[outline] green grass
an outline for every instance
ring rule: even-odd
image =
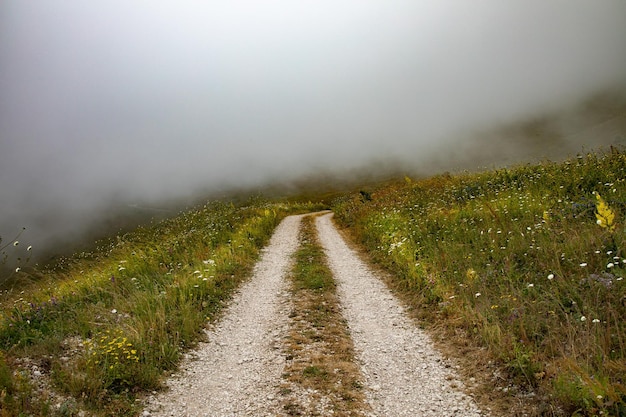
[[[278,222],[287,214],[318,209],[314,204],[270,204],[255,200],[242,207],[216,202],[149,227],[144,227],[102,243],[94,252],[76,254],[43,271],[32,270],[20,273],[37,275],[36,279],[24,280],[37,283],[5,292],[1,300],[0,319],[0,415],[75,415],[79,409],[86,409],[96,415],[135,415],[138,411],[136,396],[160,387],[161,375],[176,368],[182,353],[197,342],[207,321],[214,319],[231,291],[248,275],[261,247],[266,243]],[[42,370],[47,384],[41,389],[32,377],[32,365]],[[51,406],[64,398],[63,413]]]
[[[409,295],[425,322],[463,330],[488,350],[516,383],[546,394],[549,399],[570,413],[626,415],[626,282],[622,279],[626,271],[626,254],[624,222],[626,211],[626,154],[613,149],[607,154],[589,154],[561,163],[548,162],[479,173],[447,174],[421,180],[406,179],[373,190],[343,197],[333,205],[338,221],[349,228],[381,264],[393,272],[396,286]]]

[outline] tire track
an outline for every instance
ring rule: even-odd
[[[318,237],[325,250],[330,268],[338,285],[337,291],[353,340],[357,356],[361,363],[366,382],[366,394],[375,416],[463,416],[474,417],[483,415],[471,398],[462,392],[462,383],[445,364],[427,335],[416,327],[395,297],[346,244],[332,223],[332,213],[317,218]]]
[[[255,268],[251,279],[243,285],[235,295],[220,321],[207,332],[208,343],[202,343],[182,365],[180,374],[167,382],[170,391],[148,398],[145,416],[208,416],[212,417],[241,416],[276,416],[281,407],[277,394],[285,361],[281,351],[282,342],[286,335],[289,311],[288,292],[286,276],[289,272],[293,254],[298,246],[298,233],[302,216],[289,216],[280,223]]]

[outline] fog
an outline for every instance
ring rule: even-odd
[[[21,240],[39,250],[79,236],[81,231],[98,224],[112,207],[136,204],[158,208],[166,201],[238,186],[257,186],[319,172],[348,172],[381,160],[421,172],[434,172],[540,154],[543,142],[535,140],[531,153],[511,132],[516,123],[539,123],[558,136],[557,146],[568,151],[608,143],[621,135],[625,124],[621,95],[626,89],[626,3],[622,0],[480,1],[432,0],[309,0],[115,1],[43,0],[35,2],[5,0],[0,3],[0,230],[4,245],[25,226]],[[591,114],[588,125],[575,123],[593,97],[608,97],[611,109]],[[593,127],[616,122],[603,137]]]

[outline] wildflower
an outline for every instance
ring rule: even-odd
[[[586,317],[585,316],[581,316],[580,321],[582,322],[586,321]]]
[[[548,275],[547,278],[549,280],[555,279],[554,278],[554,273],[553,275],[552,273]]]
[[[596,206],[596,216],[598,225],[611,231],[615,231],[615,224],[614,222],[615,218],[615,214],[606,203],[602,198],[599,193],[595,193],[597,201]]]
[[[466,278],[470,281],[474,280],[476,277],[476,272],[473,268],[469,268],[466,272]]]

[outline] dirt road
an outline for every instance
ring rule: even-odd
[[[207,330],[208,343],[204,343],[185,360],[179,373],[167,380],[168,390],[147,399],[144,416],[284,416],[289,415],[281,406],[281,376],[285,363],[281,350],[289,324],[289,305],[287,281],[293,254],[298,246],[298,233],[302,216],[290,216],[279,225],[259,261],[250,280],[241,287],[226,310],[222,319],[212,328]],[[463,385],[434,348],[428,337],[412,322],[400,304],[384,285],[344,242],[331,221],[332,213],[317,218],[318,235],[335,278],[342,311],[353,339],[358,363],[365,380],[364,388],[371,411],[364,414],[374,416],[485,416],[463,391]]]

